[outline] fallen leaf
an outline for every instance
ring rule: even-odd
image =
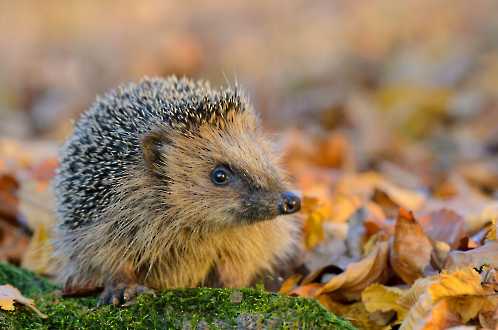
[[[487,329],[496,329],[498,326],[498,309],[494,310],[496,311],[481,312],[479,315],[479,322],[482,328]]]
[[[372,201],[378,204],[383,210],[387,217],[391,218],[395,218],[397,214],[400,207],[400,205],[393,201],[387,193],[377,188],[375,188],[372,197]]]
[[[448,209],[443,209],[432,212],[427,215],[418,218],[418,221],[427,235],[434,241],[442,241],[448,243],[453,248],[458,247],[460,240],[466,235],[465,226],[465,222],[463,218],[453,211]]]
[[[458,314],[461,320],[464,324],[477,317],[481,311],[491,311],[495,310],[498,305],[496,300],[498,297],[482,296],[460,296],[462,297],[448,298],[447,300],[450,308],[454,313]]]
[[[394,287],[390,287],[378,284],[373,284],[368,287],[362,292],[361,299],[364,304],[367,311],[371,312],[375,312],[379,311],[383,312],[394,311],[397,313],[397,319],[400,323],[405,317],[408,310],[405,306],[400,304],[399,301],[400,297],[404,294],[404,290]]]
[[[334,300],[330,297],[326,294],[318,296],[318,301],[330,311],[335,314],[340,316],[348,320],[355,326],[359,329],[380,330],[386,329],[385,325],[380,326],[374,322],[371,318],[371,314],[366,309],[363,303],[359,302],[355,303],[342,304]]]
[[[30,237],[29,236],[24,229],[16,227],[8,222],[4,221],[0,221],[0,260],[6,261],[10,262],[14,264],[20,264],[22,257],[27,249],[30,241]]]
[[[290,290],[289,295],[293,295],[307,297],[316,297],[322,286],[322,284],[316,283],[312,283],[308,284],[299,286],[291,291]]]
[[[426,200],[425,196],[418,192],[402,188],[386,180],[382,180],[377,184],[376,188],[383,192],[396,204],[403,208],[415,211],[419,210],[424,204]]]
[[[478,272],[471,268],[465,268],[449,273],[442,273],[435,277],[429,279],[423,278],[414,283],[414,287],[417,286],[417,295],[415,295],[409,290],[404,297],[400,298],[400,303],[404,303],[407,307],[411,305],[408,313],[400,329],[423,329],[422,325],[431,324],[435,321],[440,322],[451,319],[450,314],[446,314],[446,312],[456,315],[462,320],[469,320],[475,318],[481,310],[487,310],[498,306],[490,296],[493,292],[489,289],[484,288],[481,284],[481,276]],[[435,309],[439,302],[444,302],[439,314],[431,314]],[[413,304],[414,299],[418,295],[417,301]],[[419,320],[424,320],[423,324]],[[435,320],[433,317],[440,318]]]
[[[35,312],[42,318],[47,318],[47,316],[38,310],[34,304],[34,300],[24,297],[18,289],[8,284],[0,286],[0,308],[4,310],[11,311],[15,310],[14,302],[16,302],[24,305],[31,309]]]
[[[18,201],[17,192],[19,188],[19,183],[17,179],[13,175],[9,174],[0,174],[0,217],[8,221],[13,224],[15,224],[17,216]]]
[[[283,294],[287,294],[293,290],[297,285],[302,278],[302,275],[300,274],[294,274],[289,277],[283,282],[279,291],[279,293]]]
[[[487,241],[484,245],[471,250],[465,251],[459,251],[455,250],[450,252],[446,261],[444,268],[450,270],[466,266],[479,267],[483,265],[489,265],[498,268],[498,241]]]
[[[371,284],[376,283],[383,283],[386,279],[386,272],[388,265],[388,242],[382,241],[364,258],[357,262],[349,264],[344,272],[331,278],[316,294],[322,294],[327,293],[339,298],[345,299],[349,301],[359,299],[363,290]]]
[[[458,316],[454,313],[452,311],[447,300],[442,300],[437,303],[431,310],[429,314],[424,319],[420,321],[412,328],[404,326],[400,328],[401,330],[408,329],[433,330],[440,330],[447,329],[451,327],[460,325],[462,324]]]
[[[406,283],[411,284],[417,279],[423,276],[424,270],[430,263],[431,255],[433,248],[431,242],[420,225],[414,217],[412,213],[400,208],[398,217],[396,221],[394,236],[392,242],[392,246],[390,254],[390,263],[395,273]]]
[[[322,139],[318,139],[318,141],[315,141],[315,151],[313,154],[312,161],[316,164],[320,166],[336,168],[340,168],[351,164],[351,158],[349,154],[349,151],[351,148],[347,140],[343,135],[339,134],[330,134]]]
[[[429,286],[437,281],[437,276],[430,276],[428,277],[424,277],[419,279],[414,282],[410,288],[406,291],[404,293],[399,299],[399,303],[407,309],[411,309],[419,300],[419,299],[427,290]]]
[[[446,261],[448,256],[451,249],[449,245],[445,242],[441,241],[437,241],[433,242],[433,251],[431,255],[431,261],[433,266],[438,270],[442,270]]]
[[[451,273],[444,273],[440,274],[436,283],[434,283],[428,287],[428,291],[433,301],[436,301],[442,298],[455,296],[470,295],[482,295],[486,293],[481,284],[481,275],[472,268],[465,268]]]

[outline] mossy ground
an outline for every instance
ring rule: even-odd
[[[0,284],[10,284],[16,286],[24,295],[35,299],[37,307],[44,313],[48,315],[48,319],[42,319],[29,309],[18,306],[15,312],[0,311],[0,329],[7,329],[173,329],[230,329],[234,328],[245,329],[296,329],[354,329],[349,322],[343,320],[326,311],[316,302],[308,299],[288,297],[270,293],[257,289],[243,289],[239,290],[202,288],[168,290],[155,295],[141,295],[136,304],[128,307],[118,307],[108,306],[96,307],[96,297],[76,298],[62,298],[53,292],[57,287],[49,282],[29,272],[0,262]]]

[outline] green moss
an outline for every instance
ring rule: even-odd
[[[5,264],[0,263],[0,284],[9,283],[19,288],[25,295],[34,297],[36,304],[41,311],[48,315],[48,319],[42,319],[28,309],[20,307],[14,312],[0,311],[0,329],[156,329],[184,328],[188,329],[207,328],[211,329],[254,328],[293,329],[297,328],[308,329],[355,329],[349,323],[328,312],[315,301],[302,298],[294,298],[270,293],[257,289],[217,289],[205,288],[168,290],[160,293],[156,296],[148,295],[141,295],[136,304],[128,307],[105,306],[96,308],[96,297],[84,298],[59,298],[52,291],[57,287],[27,271]]]
[[[56,286],[45,279],[40,277],[29,271],[1,262],[0,263],[0,285],[7,284],[11,284],[18,288],[24,295],[30,297],[39,294],[48,292],[57,289],[57,286]]]

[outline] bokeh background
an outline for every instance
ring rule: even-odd
[[[361,1],[208,1],[47,1],[0,1],[0,131],[2,136],[21,138],[61,138],[68,133],[68,121],[86,108],[98,94],[127,80],[136,80],[145,75],[184,75],[208,79],[217,85],[237,80],[247,89],[254,103],[263,114],[267,125],[278,128],[313,126],[331,129],[347,120],[361,126],[354,117],[375,117],[387,130],[400,129],[404,135],[419,139],[438,133],[449,140],[456,122],[466,126],[481,117],[489,126],[497,121],[493,110],[498,88],[498,4],[494,1],[443,1],[413,0],[400,2],[387,0]],[[382,138],[363,129],[362,133],[375,140]],[[488,136],[470,136],[483,144]]]

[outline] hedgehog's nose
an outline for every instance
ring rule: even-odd
[[[300,210],[301,204],[300,198],[298,196],[291,192],[284,192],[281,196],[282,199],[279,205],[279,210],[281,214],[291,214],[296,212]]]

